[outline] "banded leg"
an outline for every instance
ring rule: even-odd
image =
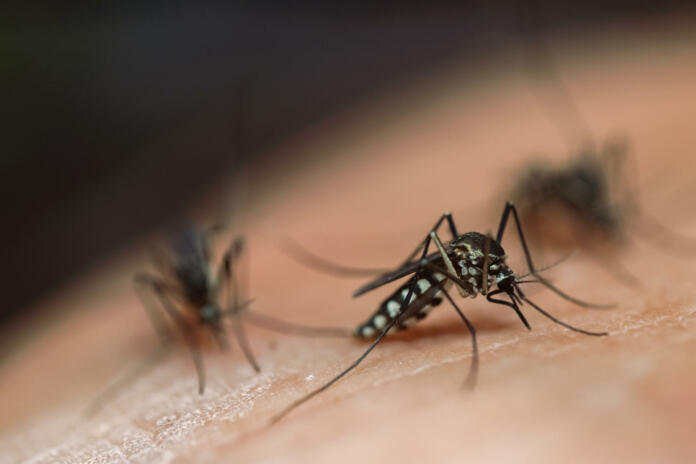
[[[436,231],[431,231],[430,236],[436,245],[448,271],[453,275],[457,275],[456,271],[441,241],[438,236]],[[461,297],[466,298],[467,294],[463,290],[462,286],[456,284],[455,288],[456,287]]]

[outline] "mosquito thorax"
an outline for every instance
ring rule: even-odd
[[[465,289],[469,296],[474,297],[482,292],[483,287],[482,280],[483,276],[484,256],[487,237],[477,232],[470,232],[459,236],[450,243],[454,251],[453,264],[460,278],[465,282],[469,284],[470,288]],[[505,263],[506,255],[501,245],[495,239],[490,239],[488,252],[487,289],[507,279],[512,273]]]

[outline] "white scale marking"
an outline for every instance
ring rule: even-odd
[[[379,314],[373,318],[373,325],[378,329],[382,329],[386,326],[387,322],[387,317],[381,314]]]
[[[430,287],[431,286],[428,280],[424,279],[420,279],[418,282],[418,286],[421,292],[421,293],[425,293]]]
[[[393,300],[389,300],[386,306],[387,312],[391,318],[394,318],[400,313],[401,305],[397,302]]]
[[[365,337],[370,337],[374,335],[375,333],[375,329],[369,326],[366,326],[362,328],[362,335]]]
[[[406,297],[407,298],[410,291],[410,289],[404,289],[401,291],[402,301],[406,301]],[[411,293],[411,297],[407,304],[409,304],[413,302],[416,298],[416,296],[415,291]]]

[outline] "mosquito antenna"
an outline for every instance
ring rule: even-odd
[[[277,245],[279,249],[291,258],[307,267],[326,274],[342,277],[371,276],[382,274],[390,271],[387,269],[363,268],[347,266],[330,261],[311,252],[289,237],[285,236],[276,240]]]
[[[590,303],[583,301],[571,296],[564,292],[559,289],[553,285],[546,279],[535,273],[534,275],[540,283],[555,293],[562,298],[575,304],[582,307],[589,309],[611,309],[616,307],[616,304],[600,304]]]
[[[324,385],[292,403],[272,418],[271,423],[276,423],[296,408],[327,389],[337,382],[360,364],[387,334],[391,328],[395,325],[399,318],[393,318],[387,325],[382,332],[363,353],[361,356],[348,367]]]
[[[608,335],[608,332],[595,332],[589,331],[575,327],[560,320],[556,318],[544,310],[525,296],[520,289],[516,286],[518,294],[517,296],[529,304],[543,315],[555,323],[573,331],[592,336],[604,336]]]
[[[263,328],[275,332],[306,337],[311,337],[342,338],[352,336],[352,330],[347,328],[337,327],[318,327],[295,324],[278,319],[256,312],[247,311],[244,317],[246,322]]]
[[[541,268],[535,270],[537,273],[546,271],[555,267],[561,264],[567,260],[577,255],[579,250],[574,249],[556,261],[551,264]],[[517,279],[523,279],[533,274],[531,273],[525,273],[527,274],[520,275]],[[517,282],[519,283],[522,281],[518,280]]]

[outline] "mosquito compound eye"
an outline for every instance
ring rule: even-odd
[[[505,292],[507,292],[511,291],[513,282],[514,282],[514,276],[510,275],[508,275],[500,274],[497,281],[497,285],[499,289]]]

